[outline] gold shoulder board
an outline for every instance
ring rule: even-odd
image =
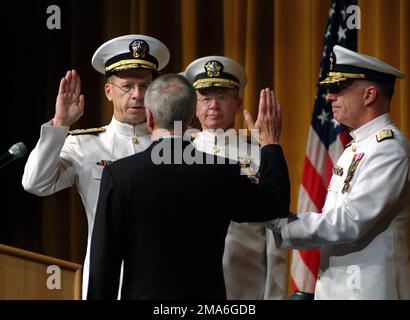
[[[83,134],[98,133],[103,132],[107,129],[105,127],[101,127],[99,128],[94,128],[84,129],[80,129],[68,131],[68,134],[73,135],[79,135]]]
[[[198,136],[197,133],[192,133],[190,136],[191,142],[193,142],[197,137]]]
[[[390,139],[393,138],[393,131],[390,129],[386,130],[383,130],[378,132],[376,135],[377,142],[380,142],[386,139]]]

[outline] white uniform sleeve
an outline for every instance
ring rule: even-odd
[[[76,147],[76,140],[70,136],[66,138],[68,131],[68,127],[61,126],[54,127],[47,123],[41,126],[40,138],[35,148],[31,153],[26,164],[22,180],[22,184],[25,190],[31,193],[41,196],[49,195],[75,184],[77,178],[75,166],[80,156]]]
[[[282,300],[287,298],[288,294],[288,251],[279,249],[276,248],[272,233],[266,230],[266,253],[267,257],[266,266],[266,275],[265,290],[263,300]]]
[[[277,247],[285,248],[309,248],[320,247],[327,244],[334,244],[351,242],[360,238],[382,219],[392,219],[396,216],[394,210],[400,198],[404,198],[409,178],[409,158],[402,146],[398,143],[385,143],[383,147],[379,146],[369,159],[363,159],[362,167],[356,172],[349,191],[340,199],[336,205],[325,205],[324,209],[322,214],[312,213],[299,213],[296,219],[278,219],[271,222],[270,227],[274,234]]]

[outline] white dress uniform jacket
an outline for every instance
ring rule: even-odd
[[[343,153],[333,171],[326,201],[321,214],[313,213],[299,213],[296,218],[274,220],[272,227],[278,244],[281,248],[320,248],[321,263],[314,299],[410,299],[409,225],[410,205],[410,143],[406,138],[392,123],[387,113],[352,132],[353,142]]]
[[[232,221],[229,227],[226,239],[223,260],[223,266],[227,299],[285,299],[287,295],[288,271],[288,254],[286,250],[280,250],[276,249],[272,233],[262,225],[257,223],[237,223]],[[257,173],[259,166],[260,154],[258,145],[253,145],[254,150],[258,151],[254,154],[250,152],[251,145],[240,135],[241,143],[229,143],[208,130],[197,133],[193,142],[198,150],[211,154],[227,157],[235,161],[240,161],[242,165],[242,173],[252,176]],[[241,145],[246,147],[241,149]]]
[[[84,263],[82,292],[85,299],[87,291],[89,272],[89,248],[98,199],[101,177],[104,166],[111,162],[144,150],[152,143],[145,124],[134,126],[119,122],[113,118],[110,124],[106,126],[103,132],[67,136],[69,127],[54,127],[47,123],[42,126],[39,140],[35,148],[31,153],[26,164],[22,182],[24,189],[29,192],[41,196],[47,196],[69,187],[75,185],[82,199],[87,214],[88,228],[87,250]]]

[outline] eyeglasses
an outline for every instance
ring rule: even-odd
[[[125,93],[130,93],[132,94],[136,88],[144,92],[146,91],[149,85],[147,84],[125,84],[120,86],[114,83],[111,82],[109,83],[117,87]]]
[[[197,100],[207,106],[208,106],[211,104],[212,100],[215,100],[218,104],[223,105],[227,104],[228,103],[232,100],[236,99],[236,97],[227,96],[222,94],[221,95],[213,96],[205,96],[201,98],[198,98]]]

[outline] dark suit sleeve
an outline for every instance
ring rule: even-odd
[[[234,203],[234,210],[230,210],[233,215],[231,219],[238,222],[251,222],[266,221],[277,218],[288,216],[289,212],[290,198],[290,185],[287,165],[280,145],[267,145],[261,149],[261,159],[259,172],[260,178],[259,184],[251,183],[247,177],[237,173],[236,185],[230,190],[233,190],[231,203]]]
[[[90,264],[90,273],[87,299],[117,299],[122,258],[122,251],[123,245],[121,242],[122,218],[121,203],[119,197],[119,192],[109,167],[106,167],[103,172],[95,220],[92,234]]]

